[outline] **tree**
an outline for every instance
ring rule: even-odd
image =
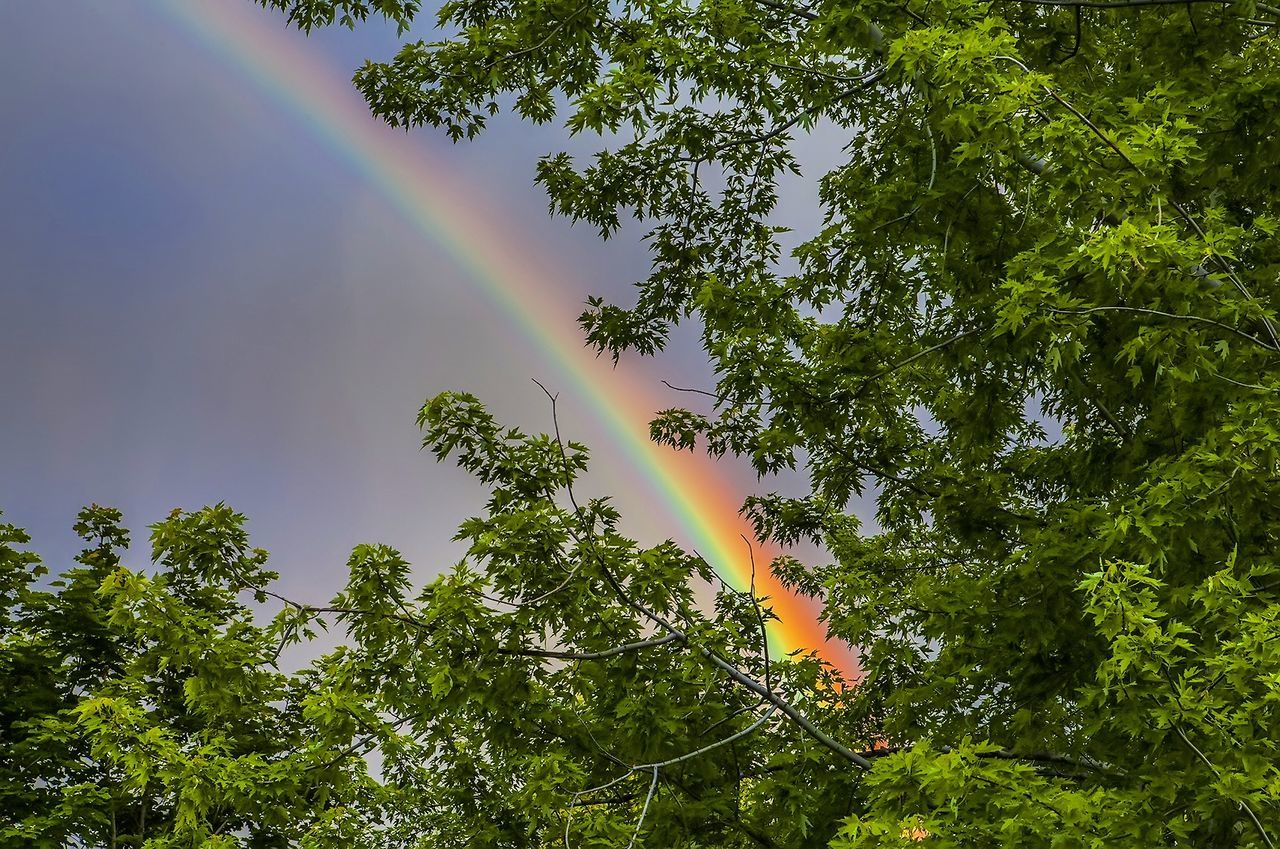
[[[638,769],[603,793],[618,817],[616,839],[668,843],[690,809],[717,799],[746,830],[734,839],[698,824],[696,841],[862,846],[927,837],[935,844],[1274,845],[1278,808],[1277,512],[1280,508],[1276,233],[1280,9],[1248,2],[1018,0],[553,2],[455,0],[440,7],[437,41],[410,41],[391,61],[368,63],[354,77],[375,114],[398,126],[435,125],[457,140],[474,136],[499,109],[601,138],[601,151],[584,162],[556,153],[537,165],[553,211],[612,234],[626,213],[648,224],[654,267],[630,309],[593,301],[582,322],[600,352],[655,354],[676,322],[695,321],[719,377],[700,410],[667,410],[653,422],[653,437],[677,447],[749,456],[762,474],[802,465],[813,491],[800,500],[764,493],[746,503],[761,535],[784,543],[811,536],[832,553],[828,565],[773,564],[798,590],[822,598],[830,631],[863,651],[861,678],[845,690],[789,665],[766,672],[745,612],[711,624],[686,611],[677,571],[571,557],[566,587],[553,597],[529,565],[586,545],[617,550],[601,506],[557,512],[549,495],[529,494],[510,470],[554,466],[554,445],[520,442],[519,457],[468,399],[429,406],[430,441],[497,487],[490,518],[465,530],[503,598],[538,608],[611,598],[626,619],[672,643],[576,672],[628,684],[626,700],[666,698],[667,687],[716,671],[727,710],[747,710],[716,728],[745,736],[699,758],[694,785]],[[773,216],[780,179],[801,169],[793,138],[814,131],[844,144],[845,161],[817,178],[824,225],[785,253]],[[557,743],[548,755],[586,773],[548,784],[537,803],[607,778],[610,756],[633,768],[705,744],[713,734],[636,752],[611,733],[594,757]],[[418,2],[265,0],[303,28],[380,13],[408,30],[421,25]],[[680,699],[642,712],[630,735],[671,734]],[[555,639],[600,651],[588,623],[560,619]],[[876,525],[863,528],[847,508],[856,493],[875,494]],[[496,782],[485,796],[526,809],[517,787]],[[808,726],[776,704],[770,693],[806,711]],[[647,597],[646,574],[661,575],[664,594]],[[546,514],[571,527],[542,537]],[[669,652],[680,657],[680,675],[659,665]],[[474,730],[496,756],[494,732]]]
[[[279,655],[286,646],[312,636],[307,615],[290,606],[262,626],[240,596],[248,593],[265,602],[273,575],[264,568],[266,553],[248,546],[242,517],[220,504],[188,515],[178,511],[152,529],[152,554],[158,568],[151,574],[124,567],[120,554],[130,541],[118,511],[95,506],[81,512],[74,529],[90,546],[45,590],[34,584],[46,572],[37,557],[19,548],[30,540],[11,525],[0,525],[0,676],[5,696],[0,715],[0,842],[12,847],[91,847],[288,846],[305,834],[340,845],[361,845],[349,829],[355,822],[330,796],[361,800],[369,777],[360,753],[348,747],[352,717],[332,710],[332,692],[321,683],[329,658],[294,676],[279,672]]]
[[[675,448],[747,455],[762,474],[801,467],[813,485],[804,499],[762,492],[744,505],[763,539],[821,541],[830,562],[771,564],[796,589],[821,599],[829,631],[862,652],[857,680],[844,680],[813,657],[770,658],[761,634],[768,601],[724,590],[712,610],[699,610],[693,587],[716,578],[702,561],[668,543],[647,549],[620,536],[610,503],[574,492],[586,448],[501,427],[471,395],[442,394],[422,409],[426,446],[459,462],[492,491],[486,514],[462,525],[468,559],[416,592],[399,555],[356,551],[349,587],[326,609],[284,604],[298,623],[339,619],[349,642],[303,677],[303,750],[347,771],[326,802],[292,807],[294,841],[334,841],[317,823],[336,810],[369,845],[406,846],[1188,846],[1273,847],[1280,827],[1280,565],[1276,558],[1280,486],[1280,340],[1276,333],[1280,127],[1280,9],[1254,2],[1132,0],[591,2],[454,0],[440,8],[438,41],[412,41],[391,61],[367,64],[354,79],[377,115],[398,126],[436,125],[457,140],[474,136],[499,109],[601,138],[601,151],[584,163],[556,153],[537,166],[554,211],[613,234],[625,213],[648,223],[654,270],[628,309],[593,300],[582,318],[587,341],[612,356],[658,353],[674,323],[696,322],[719,379],[690,408],[660,412],[652,435]],[[843,142],[844,162],[817,178],[824,225],[786,252],[774,215],[780,180],[803,169],[792,141],[809,131]],[[382,15],[409,32],[424,26],[415,0],[261,0],[304,29]],[[875,498],[876,523],[864,527],[849,510],[855,494]],[[139,745],[97,743],[105,756],[153,762]],[[356,752],[377,756],[369,778]]]

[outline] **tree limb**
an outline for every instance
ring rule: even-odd
[[[662,628],[678,642],[695,650],[713,665],[722,670],[734,681],[757,695],[780,711],[805,732],[835,754],[864,769],[871,769],[871,762],[833,738],[816,726],[796,708],[780,696],[742,671],[738,667],[709,648],[693,644],[686,633],[633,597],[623,588],[604,559],[595,547],[586,545],[587,541],[574,534],[578,542],[592,551],[607,583],[618,598],[647,621]],[[550,400],[556,441],[566,473],[566,486],[576,513],[581,517],[581,511],[569,483],[569,466],[558,424],[556,396],[549,392],[543,384],[535,381]]]
[[[1087,315],[1099,312],[1125,312],[1158,316],[1163,318],[1201,323],[1217,327],[1270,351],[1280,353],[1280,348],[1231,325],[1202,316],[1171,313],[1159,310],[1118,305],[1105,305],[1079,309],[1067,309],[1047,307],[1050,312],[1073,315]]]
[[[625,653],[677,642],[678,638],[671,633],[666,636],[635,642],[596,652],[583,652],[537,649],[498,649],[496,653],[504,655],[573,660],[592,660],[603,659],[620,655]]]

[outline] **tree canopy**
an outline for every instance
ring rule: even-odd
[[[622,538],[610,502],[574,490],[586,447],[501,427],[471,395],[448,392],[423,406],[424,444],[470,471],[491,493],[486,514],[462,524],[467,560],[422,586],[394,550],[370,545],[352,554],[350,585],[327,607],[278,599],[279,616],[258,625],[240,595],[271,599],[270,575],[227,508],[177,515],[155,526],[156,576],[121,567],[116,516],[90,510],[80,524],[96,542],[53,594],[33,589],[19,531],[4,536],[3,674],[12,693],[3,728],[21,755],[3,768],[5,808],[30,813],[5,838],[61,846],[64,834],[154,837],[133,823],[151,809],[155,845],[727,847],[1031,846],[1268,847],[1280,838],[1280,282],[1280,8],[1246,0],[811,0],[450,0],[429,21],[415,0],[261,0],[303,29],[384,16],[411,36],[398,55],[360,68],[354,82],[381,119],[470,139],[500,110],[600,139],[595,156],[547,155],[536,169],[553,211],[612,235],[628,216],[646,225],[654,265],[627,307],[592,300],[582,318],[585,340],[607,356],[656,355],[677,323],[695,325],[718,380],[652,421],[653,438],[673,448],[750,457],[765,484],[744,506],[762,540],[821,543],[826,563],[780,557],[771,566],[794,589],[821,600],[830,634],[860,650],[861,668],[847,679],[812,656],[770,657],[762,633],[769,602],[725,588],[707,609],[695,589],[717,577],[691,552]],[[816,181],[822,226],[789,234],[776,223],[779,186],[797,175]],[[297,674],[279,670],[279,648],[326,622],[342,634],[340,647]],[[809,175],[795,144],[807,132],[841,146],[836,167]],[[769,472],[800,469],[812,485],[803,499],[767,492]],[[875,522],[857,520],[854,497],[874,500]]]

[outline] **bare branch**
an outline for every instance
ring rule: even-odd
[[[1244,800],[1239,800],[1238,805],[1255,826],[1268,849],[1275,849],[1275,845],[1270,836],[1255,812]],[[1175,722],[1172,727],[1176,734],[1217,777],[1221,777],[1219,771],[1201,750],[1187,736],[1179,724]]]
[[[748,548],[751,572],[750,579],[749,598],[751,602],[759,624],[764,665],[765,688],[772,691],[771,676],[771,664],[766,626],[764,618],[756,594],[756,566],[753,547],[750,541],[745,534],[739,534]]]
[[[632,849],[638,837],[648,811],[651,802],[654,797],[657,788],[660,770],[658,766],[654,766],[652,770],[652,779],[633,833],[627,845],[627,849]]]
[[[569,835],[572,819],[571,814],[573,809],[582,806],[578,800],[585,795],[605,790],[615,786],[637,772],[652,771],[652,778],[643,807],[628,849],[632,847],[645,818],[650,804],[655,794],[660,770],[687,761],[747,736],[760,728],[771,718],[778,709],[775,705],[754,723],[727,737],[679,756],[662,761],[632,766],[620,775],[601,785],[576,791],[570,802],[570,815],[565,818],[564,845],[569,848]]]
[[[1217,5],[1232,5],[1235,0],[1001,0],[1005,2],[1013,2],[1035,6],[1046,6],[1100,9],[1119,9],[1166,5],[1189,5],[1193,3]],[[1258,4],[1257,9],[1274,14],[1280,10],[1263,4]]]
[[[664,379],[661,382],[670,389],[680,392],[700,394],[712,398],[719,404],[723,399],[721,396],[706,390],[695,388],[690,388],[677,386]]]
[[[1105,305],[1080,309],[1065,309],[1050,307],[1046,308],[1051,312],[1062,314],[1085,315],[1100,312],[1124,312],[1151,315],[1169,319],[1201,323],[1217,327],[1270,351],[1280,353],[1280,348],[1228,324],[1202,316],[1171,313],[1159,310],[1118,305]]]
[[[925,357],[930,354],[943,349],[958,341],[981,332],[984,328],[974,328],[956,334],[934,345],[920,351],[895,364],[880,371],[864,379],[856,390],[859,394],[871,383],[895,372]]]
[[[620,655],[625,653],[663,645],[678,641],[677,637],[671,633],[661,637],[635,642],[596,652],[582,652],[536,649],[498,649],[496,653],[505,655],[572,660],[592,660],[603,659]]]
[[[574,533],[579,544],[591,550],[609,587],[620,600],[647,621],[662,628],[678,642],[695,650],[713,665],[722,670],[734,681],[759,696],[779,710],[804,731],[835,754],[864,769],[870,769],[872,765],[868,760],[833,738],[816,726],[796,708],[780,696],[742,671],[734,664],[709,648],[693,644],[685,632],[629,594],[619,582],[598,549]],[[568,462],[559,429],[555,395],[538,383],[550,400],[555,436],[566,473],[566,485],[570,500],[579,516],[581,512],[568,479]]]

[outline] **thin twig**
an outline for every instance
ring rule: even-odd
[[[718,404],[724,400],[723,397],[709,391],[703,389],[682,387],[674,385],[664,379],[661,382],[670,389],[680,392],[699,394],[715,399]]]
[[[750,541],[745,534],[739,534],[748,548],[750,567],[750,581],[749,596],[759,624],[764,664],[765,687],[772,692],[771,677],[771,664],[766,625],[756,594],[756,566],[753,547]]]
[[[646,801],[634,833],[638,834],[646,812],[655,792],[659,773],[664,768],[687,761],[740,739],[754,732],[766,723],[778,709],[775,705],[755,722],[743,729],[727,737],[679,756],[657,762],[631,766],[622,774],[600,785],[575,791],[570,802],[570,815],[566,817],[564,836],[565,849],[569,848],[569,836],[572,819],[572,810],[580,805],[578,800],[585,795],[605,790],[615,786],[637,772],[652,771],[653,775]],[[628,844],[629,849],[634,843],[635,835],[633,835],[632,842]]]
[[[1177,735],[1199,758],[1213,773],[1216,777],[1221,778],[1219,771],[1207,757],[1188,737],[1179,724],[1175,722],[1171,725]],[[1269,849],[1275,849],[1274,843],[1259,818],[1249,805],[1243,800],[1239,800],[1238,803],[1241,810],[1245,813],[1255,826],[1263,840]]]
[[[652,779],[633,833],[626,849],[632,849],[640,833],[641,828],[647,815],[650,804],[656,792],[660,770],[658,766],[654,766],[652,770]]]
[[[1208,324],[1220,328],[1270,351],[1280,353],[1280,348],[1268,343],[1264,340],[1247,333],[1231,325],[1202,316],[1171,313],[1159,310],[1118,305],[1105,305],[1080,309],[1066,309],[1047,307],[1050,312],[1061,314],[1086,315],[1098,312],[1125,312],[1152,315],[1164,318]]]
[[[1166,5],[1190,5],[1194,3],[1217,5],[1232,5],[1235,0],[999,0],[1003,2],[1014,2],[1036,6],[1052,6],[1103,9],[1114,9]],[[1259,10],[1274,13],[1280,12],[1280,10],[1261,4],[1256,4]]]
[[[645,619],[676,636],[676,641],[693,649],[713,665],[722,670],[735,682],[759,696],[779,710],[799,727],[829,750],[859,767],[869,770],[872,766],[870,762],[817,727],[794,706],[710,648],[693,644],[685,632],[629,594],[619,582],[598,550],[574,533],[579,544],[591,550],[609,587],[621,601]],[[559,430],[556,397],[542,385],[538,383],[551,402],[553,425],[562,462],[565,467],[567,492],[578,516],[582,515],[572,488],[567,456]]]
[[[860,394],[868,385],[901,369],[927,356],[969,336],[982,332],[983,328],[974,328],[956,334],[934,345],[920,351],[895,364],[884,369],[864,379],[859,385],[855,393]]]
[[[603,659],[620,655],[625,653],[668,644],[677,641],[677,636],[670,634],[660,637],[639,641],[596,652],[581,652],[539,649],[497,649],[495,653],[504,655],[523,656],[556,659],[579,660],[592,660]]]

